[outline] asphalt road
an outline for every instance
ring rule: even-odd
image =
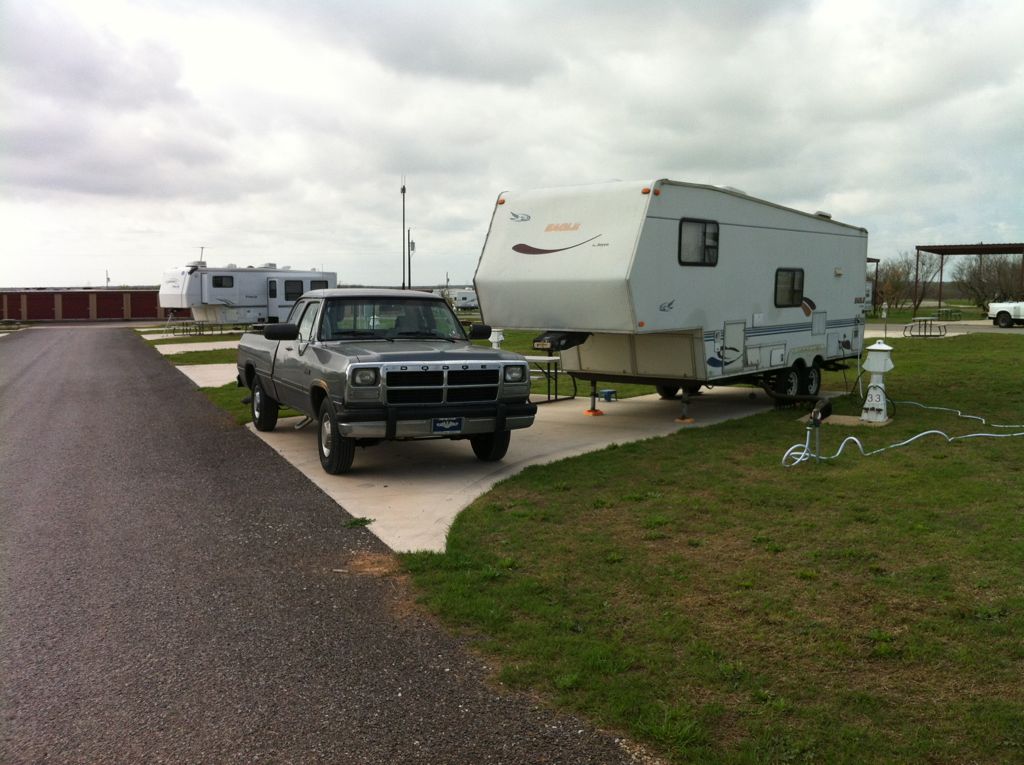
[[[482,763],[615,763],[632,761],[611,735],[496,687],[480,661],[411,603],[403,580],[387,573],[388,553],[364,528],[346,528],[346,513],[248,431],[233,424],[129,329],[87,327],[30,329],[0,339],[0,763],[184,762]]]

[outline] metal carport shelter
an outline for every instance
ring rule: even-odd
[[[916,247],[915,268],[914,305],[917,305],[920,256],[922,252],[940,255],[939,285],[938,290],[938,304],[942,306],[942,292],[944,261],[945,256],[962,255],[974,255],[1021,254],[1020,284],[1022,293],[1024,293],[1024,243],[992,244],[977,243],[977,244],[937,245],[920,245]]]

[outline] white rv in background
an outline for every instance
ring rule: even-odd
[[[457,310],[468,310],[480,308],[479,307],[476,291],[471,288],[453,288],[447,290],[448,299],[453,308]]]
[[[165,271],[159,293],[160,306],[166,310],[189,309],[196,321],[215,323],[275,323],[284,321],[295,302],[303,293],[313,289],[333,288],[337,286],[337,273],[312,270],[299,271],[269,263],[256,267],[238,267],[233,264],[223,267],[210,267],[203,261],[194,261],[184,266]]]
[[[560,351],[562,367],[580,380],[629,381],[656,385],[663,395],[715,385],[754,381],[785,395],[817,395],[823,368],[836,368],[845,359],[859,357],[863,344],[867,230],[833,221],[827,213],[808,214],[751,197],[737,190],[661,179],[501,193],[497,201],[474,279],[485,322],[495,327],[545,330],[536,345]]]

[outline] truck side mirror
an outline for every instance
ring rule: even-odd
[[[470,340],[485,340],[490,338],[492,331],[492,329],[490,325],[476,323],[471,325],[469,335]]]
[[[298,325],[291,323],[276,323],[266,325],[263,332],[265,338],[269,340],[288,341],[294,340],[298,338]]]

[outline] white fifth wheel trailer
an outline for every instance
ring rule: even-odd
[[[312,270],[300,271],[267,262],[258,267],[238,267],[233,264],[223,267],[210,267],[203,260],[165,271],[159,293],[160,306],[165,309],[190,309],[194,320],[213,323],[275,323],[284,321],[294,304],[303,293],[313,289],[335,288],[337,284],[337,273]]]
[[[809,214],[748,196],[735,189],[665,180],[620,182],[499,194],[475,276],[484,321],[496,327],[546,330],[535,345],[559,351],[563,368],[582,380],[655,384],[664,396],[714,385],[754,381],[785,395],[817,395],[823,368],[835,368],[861,353],[863,342],[867,230],[831,220],[827,213]]]

